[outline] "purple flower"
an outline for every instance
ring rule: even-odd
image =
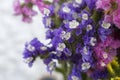
[[[46,39],[52,39],[54,37],[53,30],[47,30],[46,33]]]
[[[59,10],[58,13],[58,14],[60,17],[61,18],[67,20],[71,20],[78,17],[75,16],[78,16],[77,13],[75,13],[73,9],[71,7],[72,4],[70,3],[66,3],[62,4],[62,5]]]
[[[57,28],[59,29],[54,29],[51,34],[51,31],[49,34],[53,35],[52,36],[52,40],[53,44],[58,42],[59,44],[59,42],[68,41],[66,40],[71,41],[71,31],[69,30],[66,31],[61,28]]]
[[[84,0],[74,0],[72,4],[71,3],[72,8],[71,6],[72,10],[73,10],[78,13],[79,13],[83,10],[82,9],[86,7],[86,4]]]
[[[28,22],[28,23],[32,22],[32,16],[34,16],[38,13],[37,12],[26,6],[25,5],[22,9],[23,20],[24,22]]]
[[[99,21],[100,27],[98,29],[98,33],[100,37],[100,38],[103,42],[109,34],[110,35],[112,33],[111,26],[113,26],[109,23],[101,20],[100,23]]]
[[[78,68],[74,67],[73,66],[71,74],[68,76],[68,80],[82,80],[81,75],[81,73],[76,69]]]
[[[89,20],[91,15],[88,11],[84,10],[81,12],[82,13],[78,15],[82,18],[83,21],[85,21]]]
[[[107,29],[99,28],[99,36],[101,40],[101,41],[105,41],[105,40],[110,33],[111,35],[111,29],[105,30]]]
[[[97,66],[98,68],[102,68],[106,67],[107,63],[108,64],[113,60],[117,53],[117,48],[119,48],[120,46],[120,41],[118,40],[113,40],[115,39],[110,36],[108,36],[104,42],[99,42],[95,47],[94,46],[95,56],[98,61]]]
[[[103,79],[107,77],[108,73],[107,69],[107,65],[115,58],[116,58],[118,53],[117,51],[120,47],[119,29],[115,26],[119,27],[119,14],[117,19],[117,17],[115,17],[120,11],[116,11],[119,9],[115,9],[115,14],[112,9],[106,10],[107,9],[112,6],[112,7],[116,7],[117,3],[111,4],[111,6],[109,6],[107,0],[106,1],[102,0],[72,0],[68,1],[64,0],[65,1],[54,0],[50,0],[50,4],[46,4],[46,1],[42,0],[24,0],[24,4],[21,4],[19,0],[14,4],[15,15],[22,15],[23,19],[23,21],[27,22],[31,22],[32,21],[32,17],[36,15],[38,13],[32,9],[36,5],[43,14],[43,23],[45,27],[46,29],[47,27],[46,35],[46,39],[50,39],[49,45],[47,46],[42,43],[36,38],[35,38],[31,41],[25,45],[25,49],[23,55],[24,58],[29,65],[31,67],[33,63],[37,57],[39,57],[43,60],[47,67],[47,70],[51,73],[57,67],[57,60],[61,65],[60,64],[59,68],[67,67],[70,68],[69,73],[63,69],[64,75],[66,74],[68,76],[68,80],[82,80],[82,78],[81,74],[85,74],[95,80],[103,78]],[[68,65],[66,66],[62,66],[62,62],[66,63]],[[96,11],[96,6],[97,8],[101,8],[103,9],[101,10],[97,10],[97,14]],[[101,14],[99,13],[104,13],[105,11],[105,14]],[[103,3],[103,7],[102,8],[102,3]],[[113,1],[115,2],[119,1],[117,0],[118,1]],[[107,20],[110,19],[112,20]]]
[[[96,5],[97,9],[102,8],[100,9],[109,10],[110,9],[112,5],[111,4],[110,2],[113,0],[97,0]]]
[[[43,13],[45,17],[53,16],[54,15],[54,11],[56,10],[54,10],[56,6],[50,5],[49,7],[45,8],[44,7]]]
[[[72,63],[77,65],[81,63],[82,61],[82,55],[80,54],[75,54],[73,53],[71,57],[70,55],[70,60]]]
[[[47,47],[40,42],[37,38],[34,38],[30,43],[26,43],[25,48],[23,55],[23,58],[27,60],[26,61],[29,65],[31,68],[32,64],[37,56],[41,54],[45,54],[47,52],[48,48],[49,47]]]
[[[30,22],[32,21],[32,17],[36,15],[38,13],[32,9],[32,4],[31,6],[27,6],[31,3],[25,3],[22,5],[19,0],[18,0],[14,3],[14,7],[15,15],[22,15],[23,19],[21,19],[25,22],[31,23]]]
[[[52,46],[56,48],[58,44],[63,42],[63,41],[60,37],[56,36],[51,40],[51,44],[54,45]]]
[[[78,28],[75,29],[76,35],[77,36],[81,35],[83,32],[83,27],[84,27],[81,23],[78,27]]]
[[[48,72],[52,73],[52,72],[56,67],[56,63],[52,58],[48,58],[44,60],[44,64],[48,65],[47,66],[47,68]]]
[[[89,70],[91,66],[90,62],[83,62],[81,65],[81,71],[84,71],[85,72]]]
[[[107,69],[103,69],[105,70],[96,70],[92,72],[90,76],[95,80],[99,79],[103,78],[101,79],[106,79],[109,73]]]
[[[50,17],[44,17],[43,19],[43,23],[45,27],[46,28],[50,28],[54,26],[54,23]]]
[[[20,1],[18,0],[14,2],[14,7],[15,15],[20,15],[22,13],[21,8]]]
[[[89,57],[93,57],[92,56],[93,51],[92,51],[91,47],[87,46],[84,46],[81,51],[81,53],[83,57],[83,59],[84,57],[86,61],[88,59],[89,60],[88,56]]]
[[[64,48],[66,49],[62,52],[67,56],[71,56],[72,54],[71,50],[67,48]]]
[[[80,24],[77,20],[70,20],[72,21],[67,21],[69,22],[65,23],[65,28],[67,28],[69,30],[75,29],[79,28]]]
[[[96,5],[95,4],[97,0],[85,0],[86,3],[90,10],[91,10],[95,9]]]
[[[87,61],[79,60],[79,62],[76,66],[78,70],[78,71],[83,72],[87,72],[89,69],[90,71],[90,69],[92,65],[93,64],[89,61]]]
[[[97,38],[93,36],[95,35],[93,34],[88,34],[90,35],[86,34],[83,36],[84,44],[84,45],[95,46],[97,41]]]
[[[48,9],[49,5],[46,4],[42,1],[44,0],[35,0],[34,2],[35,6],[36,4],[37,6],[41,12],[42,13],[44,14],[44,10],[47,9]]]
[[[61,42],[57,44],[56,49],[56,50],[61,52],[65,50],[66,48],[66,47],[65,43],[61,43]]]
[[[82,47],[80,43],[79,42],[76,46],[76,52],[77,54],[81,54]]]

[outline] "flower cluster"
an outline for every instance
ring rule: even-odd
[[[25,0],[23,4],[21,5],[19,1],[16,2],[14,8],[17,15],[22,14],[24,21],[30,22],[32,18],[30,17],[37,14],[37,12],[33,10],[33,6],[37,6],[44,16],[43,17],[43,23],[45,28],[47,28],[46,35],[46,39],[50,39],[51,40],[49,44],[53,46],[47,46],[42,43],[36,38],[34,38],[31,42],[27,43],[26,44],[25,49],[23,54],[25,59],[27,63],[31,66],[37,57],[40,57],[44,62],[47,66],[47,69],[51,74],[53,70],[54,70],[63,74],[64,78],[64,80],[89,80],[93,79],[94,80],[103,79],[112,80],[116,77],[119,78],[120,76],[120,72],[119,74],[120,69],[119,67],[120,59],[119,55],[120,55],[119,51],[120,49],[120,17],[119,13],[120,9],[120,0],[66,0]]]
[[[98,9],[103,9],[105,12],[105,20],[108,22],[110,22],[116,25],[116,27],[120,28],[120,13],[119,15],[120,11],[120,0],[97,0],[96,5]]]

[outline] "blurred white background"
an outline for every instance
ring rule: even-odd
[[[0,0],[0,80],[36,80],[46,74],[50,75],[49,74],[46,70],[46,68],[42,61],[39,59],[35,62],[32,68],[29,68],[27,64],[24,63],[22,57],[22,53],[24,49],[24,46],[25,42],[30,40],[35,37],[37,37],[41,40],[40,41],[45,43],[45,29],[43,28],[42,19],[42,15],[39,14],[39,16],[34,17],[34,22],[32,24],[28,24],[21,21],[21,17],[15,16],[13,14],[13,1],[15,0]],[[56,74],[53,75],[56,75],[59,79],[57,80],[63,80],[61,79],[60,79],[60,75]]]

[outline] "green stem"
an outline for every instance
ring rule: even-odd
[[[61,73],[64,79],[65,80],[67,80],[67,75],[65,71],[64,72],[63,68],[58,68],[58,66],[55,70],[56,72]]]
[[[103,16],[102,15],[102,11],[100,15],[100,12],[96,11],[95,10],[92,16],[92,20],[93,19],[95,23],[99,23],[98,22]]]
[[[68,76],[71,71],[72,65],[68,66],[67,62],[62,61],[61,64],[62,64],[61,67],[57,67],[55,70],[56,72],[61,73],[64,79],[65,80],[69,79],[68,78]]]

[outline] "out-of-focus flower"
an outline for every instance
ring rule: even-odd
[[[43,23],[45,28],[47,28],[46,35],[46,39],[50,40],[49,44],[45,45],[35,38],[28,44],[26,44],[25,50],[23,55],[26,60],[27,63],[28,61],[29,66],[32,66],[33,62],[35,61],[36,57],[40,57],[43,60],[47,67],[47,70],[51,73],[55,70],[61,73],[62,73],[65,78],[64,80],[67,80],[67,76],[69,80],[81,80],[85,78],[89,80],[89,77],[95,80],[102,79],[107,79],[112,77],[110,76],[111,72],[115,73],[115,72],[110,64],[113,64],[114,59],[117,58],[120,62],[119,58],[120,38],[119,39],[120,34],[120,30],[117,28],[120,28],[120,18],[119,14],[120,10],[120,0],[25,0],[23,4],[21,5],[20,1],[17,1],[14,8],[16,12],[16,15],[21,15],[23,16],[23,20],[29,22],[32,20],[32,16],[36,15],[36,13],[33,9],[34,6],[37,6],[43,15]],[[117,65],[117,69],[119,66],[116,61],[115,61]],[[56,65],[59,64],[58,66]],[[84,75],[85,77],[82,76]]]
[[[111,37],[107,37],[107,39],[103,42],[99,42],[94,49],[95,51],[95,56],[98,61],[98,66],[99,68],[103,68],[107,66],[107,64],[109,64],[114,58],[117,54],[117,48],[119,48],[120,46],[120,41],[119,40],[115,40]]]
[[[77,70],[78,69],[74,67],[73,69],[72,67],[72,72],[71,73],[68,77],[68,80],[81,80],[81,73]]]
[[[98,6],[95,8],[99,9],[99,8],[104,10],[106,15],[105,16],[105,21],[113,23],[117,26],[116,27],[120,28],[120,13],[119,15],[120,11],[120,0],[99,0],[96,2],[96,6]]]
[[[114,77],[116,78],[111,78],[111,80],[120,80],[120,77]]]
[[[28,23],[32,22],[32,17],[36,15],[38,13],[32,9],[32,3],[25,3],[21,4],[19,0],[18,0],[16,1],[15,1],[14,5],[15,15],[22,15],[23,19],[21,19],[25,22],[29,22]]]
[[[97,10],[99,8],[106,10],[109,10],[111,7],[112,6],[110,2],[112,1],[110,0],[97,0],[96,4],[97,8],[96,6]]]
[[[120,16],[119,12],[120,14],[120,9],[118,9],[114,12],[113,13],[113,22],[120,30]]]

